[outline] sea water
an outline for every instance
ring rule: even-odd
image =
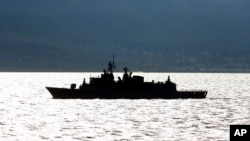
[[[79,86],[83,81],[84,77],[88,83],[90,77],[100,77],[99,73],[0,73],[0,140],[21,140],[25,141],[30,140],[58,141],[67,140],[160,140],[190,140],[195,141],[206,140],[229,140],[229,126],[235,124],[250,124],[250,74],[246,73],[144,73],[135,73],[132,75],[141,75],[145,77],[145,81],[155,81],[165,82],[170,75],[171,80],[176,83],[178,90],[208,90],[208,94],[206,99],[185,99],[165,100],[161,99],[151,100],[128,100],[124,99],[116,100],[102,100],[98,99],[88,100],[63,100],[53,99],[49,92],[44,87],[49,86],[64,87],[69,88],[71,83],[75,83]],[[121,76],[121,72],[114,75]]]

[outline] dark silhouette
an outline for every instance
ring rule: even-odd
[[[128,74],[127,71],[128,73],[128,68],[126,67],[122,70],[124,70],[123,81],[127,81],[129,78]]]
[[[84,77],[83,84],[84,85],[86,85],[86,81]]]
[[[113,73],[113,64],[112,66],[111,62],[109,62],[108,67],[108,71],[109,73]]]
[[[107,99],[151,99],[158,98],[165,99],[188,98],[205,98],[208,92],[204,90],[198,91],[177,91],[176,84],[170,81],[170,75],[165,83],[161,82],[154,83],[154,81],[150,82],[144,82],[144,78],[141,76],[135,76],[137,75],[132,76],[132,72],[128,73],[129,68],[125,67],[124,70],[123,80],[119,76],[117,81],[114,80],[113,70],[115,67],[114,60],[113,58],[113,63],[109,62],[107,72],[104,68],[101,78],[90,78],[89,84],[86,83],[85,78],[82,85],[76,90],[76,84],[72,84],[70,89],[60,88],[46,87],[48,91],[52,94],[53,98],[62,99],[79,99],[77,98],[86,99],[92,99],[96,98]]]

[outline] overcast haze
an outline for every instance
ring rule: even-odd
[[[244,0],[145,0],[44,0],[40,1],[28,0],[0,0],[0,71],[99,71],[106,67],[108,61],[112,58],[112,53],[116,54],[116,58],[120,72],[125,65],[133,70],[140,71],[199,71],[203,70],[212,71],[221,70],[230,71],[234,70],[239,71],[250,71],[250,45],[249,41],[250,37],[250,0]]]

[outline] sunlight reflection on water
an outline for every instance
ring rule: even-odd
[[[0,73],[0,140],[88,140],[119,140],[123,139],[140,140],[229,140],[229,124],[250,124],[250,103],[249,105],[250,97],[249,95],[250,91],[250,74],[232,74],[210,73],[133,73],[136,74],[144,75],[146,81],[150,81],[154,80],[161,81],[165,81],[170,74],[172,81],[176,82],[178,90],[187,89],[204,89],[208,90],[208,95],[206,99],[148,100],[101,100],[97,99],[91,100],[54,100],[45,88],[47,86],[70,87],[64,84],[74,83],[81,84],[84,77],[97,76],[99,73],[58,73]],[[121,75],[120,73],[114,76]]]

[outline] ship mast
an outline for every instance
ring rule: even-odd
[[[113,57],[112,68],[115,69],[116,69],[114,58],[115,56],[113,53]]]
[[[109,62],[107,71],[111,74],[113,73],[113,69],[116,69],[114,58],[114,54],[113,56],[113,60],[111,64],[111,61]]]

